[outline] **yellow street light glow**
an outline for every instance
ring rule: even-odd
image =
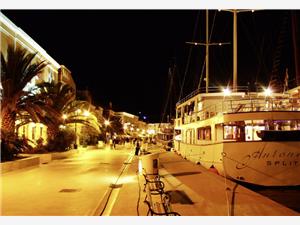
[[[67,119],[68,116],[65,114],[63,114],[62,117],[63,119]]]
[[[227,86],[224,90],[223,88],[223,92],[224,96],[229,96],[231,93],[231,91]]]
[[[140,176],[142,174],[143,170],[142,162],[140,158],[138,161],[138,169]]]
[[[81,113],[81,109],[77,109],[76,112],[77,114]]]
[[[60,124],[62,125],[59,125],[60,130],[61,129],[65,129],[66,127],[67,126]]]
[[[90,112],[86,110],[85,110],[83,114],[84,116],[88,117],[90,114]]]
[[[267,96],[271,96],[272,95],[272,91],[269,87],[265,89],[264,90],[264,95]]]
[[[106,126],[110,125],[110,121],[106,120],[105,119],[104,123]]]

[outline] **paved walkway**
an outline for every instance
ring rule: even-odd
[[[67,159],[65,163],[58,161],[33,169],[16,172],[19,182],[10,196],[11,191],[7,191],[5,196],[1,196],[2,202],[7,204],[2,205],[3,215],[81,215],[140,216],[147,216],[147,207],[143,202],[146,196],[143,191],[144,177],[138,174],[139,156],[132,156],[133,148],[124,151],[106,150],[98,152],[100,159],[88,153],[73,159]],[[184,216],[225,216],[229,215],[240,216],[244,215],[253,216],[299,216],[300,214],[269,199],[221,177],[185,159],[173,152],[168,152],[155,148],[150,152],[160,152],[160,174],[166,186],[165,190],[170,193],[173,210]],[[14,184],[13,180],[8,180],[14,176],[2,174],[3,190],[9,189],[8,184]],[[26,180],[32,179],[31,185],[20,184],[26,172]],[[38,194],[44,191],[40,196],[48,196],[46,202],[44,198],[37,202]],[[67,191],[80,190],[76,192],[64,193],[58,191],[65,187]],[[118,179],[113,179],[114,185],[110,185],[113,181],[107,178],[116,177],[116,174],[120,174]],[[61,166],[64,167],[64,174],[59,173]],[[116,169],[113,175],[109,165]],[[40,191],[32,194],[33,187]],[[100,177],[109,180],[101,182]],[[121,153],[122,157],[114,158]],[[43,206],[37,207],[33,211],[33,206]],[[43,173],[48,167],[47,174]],[[123,165],[120,172],[119,165]],[[60,177],[59,182],[54,179]],[[124,161],[129,156],[130,160]],[[39,212],[39,209],[47,210]],[[66,176],[70,174],[75,176]]]
[[[165,189],[171,194],[173,210],[178,212],[183,216],[292,216],[299,216],[300,214],[273,201],[248,189],[247,189],[209,171],[200,166],[190,162],[184,159],[173,152],[161,151],[160,158],[160,173],[163,177],[163,181],[166,185]],[[133,161],[126,175],[128,182],[124,182],[122,187],[119,192],[116,202],[110,213],[111,216],[145,216],[147,213],[147,206],[143,203],[145,196],[143,189],[144,177],[136,174],[138,167],[138,156]]]
[[[21,169],[6,173],[1,175],[0,182],[0,215],[11,216],[86,216],[97,215],[97,210],[111,184],[116,181],[126,160],[131,157],[131,149],[124,149],[116,150],[105,149],[99,150],[87,150],[79,149],[78,153],[69,158],[51,161],[50,163],[28,168]]]

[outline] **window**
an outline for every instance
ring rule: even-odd
[[[224,140],[230,140],[245,141],[245,135],[246,137],[245,130],[245,124],[242,122],[236,122],[233,124],[227,124],[229,125],[224,124],[223,129]]]
[[[177,118],[181,118],[181,108],[178,108],[177,111]]]
[[[197,131],[197,139],[200,140],[211,140],[211,127],[204,127],[202,128],[198,128]]]
[[[35,127],[32,127],[32,140],[35,140]]]

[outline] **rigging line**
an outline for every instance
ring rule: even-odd
[[[234,159],[227,156],[225,152],[223,152],[224,157],[228,158],[228,159],[240,164],[243,166],[253,170],[256,172],[260,173],[268,177],[272,178],[276,180],[279,180],[280,182],[280,179],[276,178],[273,176],[269,174],[267,174],[261,171],[249,166],[242,162],[238,162],[240,161]]]
[[[137,169],[136,174],[138,181],[138,195],[137,206],[137,210],[136,208],[137,212],[137,216],[139,216],[140,215],[139,210],[140,203],[141,191],[140,183],[139,176],[139,172]]]
[[[266,74],[267,72],[267,67],[265,61],[264,59],[263,61],[263,51],[265,44],[265,37],[262,37],[262,39],[259,38],[257,30],[256,22],[254,14],[251,16],[252,20],[252,24],[253,24],[254,31],[252,34],[253,37],[255,33],[255,41],[254,46],[256,42],[258,46],[258,44],[259,42],[261,43],[260,47],[258,49],[256,48],[257,57],[259,61],[258,62],[258,67],[255,79],[255,83],[259,82],[258,81],[259,74],[262,73]],[[259,39],[260,41],[258,41]]]
[[[225,193],[227,208],[227,216],[230,216],[230,210],[229,199],[227,190],[228,192],[230,189],[227,184],[227,175],[224,163],[224,157],[225,157],[223,154],[223,161],[222,166],[223,164],[224,178]]]
[[[169,102],[170,96],[171,90],[172,92],[173,80],[173,68],[172,66],[169,70],[170,82],[167,96],[166,103],[164,107],[163,116],[162,114],[161,123],[162,123],[164,119],[167,109],[168,104]]]
[[[265,61],[263,57],[264,56],[263,51],[264,48],[263,47],[265,42],[265,38],[263,37],[258,43],[257,38],[258,40],[257,32],[255,24],[254,18],[252,15],[252,20],[254,28],[255,31],[252,33],[250,33],[246,27],[247,27],[245,22],[244,21],[242,17],[240,21],[242,24],[241,28],[245,31],[247,39],[248,39],[251,46],[252,46],[251,49],[254,50],[255,55],[258,61],[259,66],[258,67],[258,71],[256,75],[256,81],[260,71],[262,70],[262,72],[267,73],[267,66]],[[254,42],[253,38],[248,38],[254,35],[253,34],[253,33],[257,35],[254,36],[256,37]],[[257,48],[259,42],[260,44],[261,42],[261,47],[259,48]]]
[[[198,85],[197,89],[199,90],[200,88],[203,77],[204,70],[206,63],[205,59],[202,67],[202,69],[201,74]],[[212,27],[209,37],[209,44],[211,41],[211,39],[214,28],[216,16],[217,11],[215,11],[213,19]]]
[[[184,74],[183,80],[180,88],[180,92],[179,96],[178,101],[180,101],[182,95],[183,89],[183,87],[185,83],[185,81],[187,74],[190,62],[193,46],[190,46],[187,62],[187,63]],[[199,10],[196,18],[196,22],[194,27],[193,36],[193,40],[195,39],[197,27],[199,22],[200,10]]]

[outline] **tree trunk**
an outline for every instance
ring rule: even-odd
[[[11,110],[6,108],[2,108],[1,117],[1,130],[11,133],[15,133],[15,129],[16,113]]]
[[[59,130],[60,129],[56,126],[52,125],[48,125],[47,128],[47,139],[50,140],[48,139],[53,139],[58,132]]]

